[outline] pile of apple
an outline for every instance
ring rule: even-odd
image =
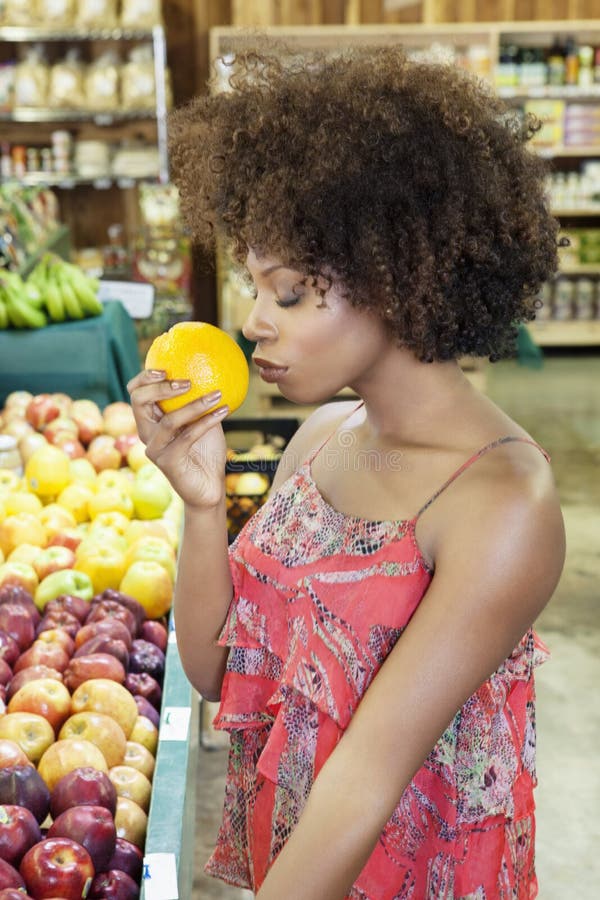
[[[112,404],[102,412],[87,400],[72,400],[63,394],[34,396],[18,390],[9,396],[1,413],[1,430],[17,438],[25,473],[0,468],[0,900],[85,897],[124,900],[138,896],[158,726],[167,639],[167,615],[171,605],[182,504],[156,466],[147,459],[128,404]]]
[[[0,588],[0,719],[0,900],[19,898],[75,900],[82,897],[130,900],[139,896],[147,818],[158,737],[159,714],[168,634],[165,621],[148,618],[141,604],[132,597],[110,588],[88,600],[74,594],[62,594],[40,607],[22,586],[6,585]]]

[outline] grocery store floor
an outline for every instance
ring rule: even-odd
[[[600,682],[600,496],[600,355],[582,353],[575,356],[556,351],[547,354],[542,370],[531,370],[511,361],[488,367],[487,393],[528,430],[550,452],[563,506],[568,542],[568,554],[564,573],[554,598],[538,620],[537,629],[552,650],[552,659],[537,672],[538,720],[537,866],[540,885],[539,900],[592,900],[600,896],[600,706],[597,693]],[[221,807],[226,750],[202,750],[199,757],[198,772],[196,875],[192,900],[242,900],[247,895],[201,874],[217,829]]]

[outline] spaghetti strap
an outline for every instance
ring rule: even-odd
[[[513,442],[520,442],[529,444],[537,448],[543,455],[548,462],[550,462],[550,456],[541,446],[534,441],[530,439],[517,436],[505,436],[494,441],[480,449],[474,454],[453,473],[450,477],[427,501],[419,510],[415,518],[415,522],[422,514],[462,473],[486,453],[506,443]]]
[[[337,431],[340,427],[344,424],[364,405],[364,401],[361,400],[344,419],[342,423],[338,424],[333,430],[309,457],[306,464],[310,467],[310,466],[316,457]]]

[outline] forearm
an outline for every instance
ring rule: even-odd
[[[174,599],[174,611],[178,648],[187,677],[203,697],[212,701],[219,697],[229,649],[217,645],[217,640],[223,626],[233,596],[233,588],[229,565],[225,505],[220,505],[205,511],[195,511],[186,507]]]

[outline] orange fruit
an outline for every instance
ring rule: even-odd
[[[145,369],[165,370],[168,380],[189,380],[192,386],[188,392],[160,402],[162,410],[169,413],[204,395],[216,390],[222,391],[222,398],[216,406],[227,405],[232,412],[242,405],[247,393],[249,384],[249,369],[242,350],[230,335],[213,325],[201,322],[180,322],[171,327],[168,331],[155,338],[148,351],[145,362]]]

